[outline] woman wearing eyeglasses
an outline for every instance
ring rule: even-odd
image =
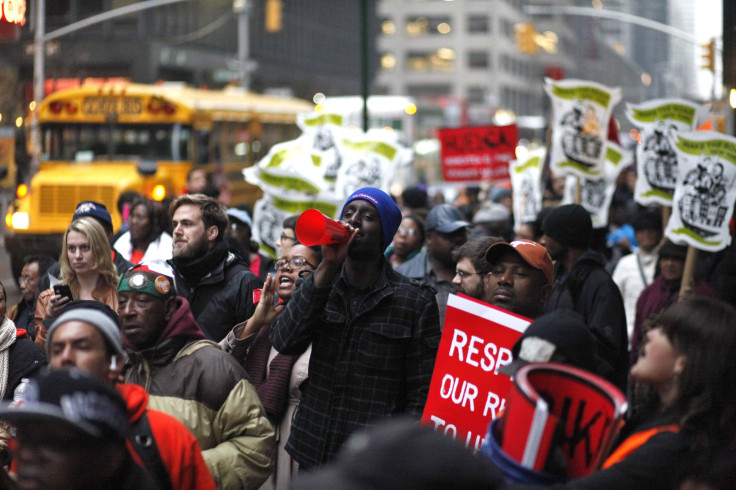
[[[276,275],[269,274],[264,284],[261,297],[251,318],[235,327],[220,343],[223,349],[235,357],[246,369],[271,422],[277,428],[278,448],[275,473],[264,485],[279,489],[289,487],[292,474],[296,472],[296,465],[284,448],[290,432],[292,419],[301,398],[300,385],[306,381],[311,346],[299,356],[289,356],[278,353],[270,343],[269,336],[271,325],[276,317],[290,300],[298,279],[313,272],[322,260],[320,247],[310,247],[297,243],[289,248],[275,263]],[[280,300],[274,304],[275,292]]]
[[[403,219],[394,237],[392,245],[385,252],[386,257],[394,268],[415,256],[421,249],[424,244],[424,227],[422,221],[417,217],[413,215],[407,215]]]

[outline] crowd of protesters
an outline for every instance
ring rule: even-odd
[[[660,210],[637,206],[623,179],[612,204],[609,228],[595,230],[587,210],[578,204],[559,205],[552,185],[536,222],[513,223],[511,190],[503,186],[460,189],[456,196],[431,196],[419,185],[396,197],[371,187],[354,190],[338,215],[350,234],[346,242],[313,247],[299,243],[296,215],[285,219],[274,257],[260,251],[250,207],[226,208],[207,193],[206,180],[192,173],[189,192],[165,205],[126,194],[124,228],[113,231],[110,211],[92,200],[79,203],[64,235],[59,257],[28,256],[18,281],[22,297],[17,305],[5,305],[5,288],[0,284],[0,399],[0,454],[6,470],[0,483],[10,488],[427,488],[463,487],[514,488],[494,462],[416,424],[426,403],[450,294],[458,293],[529,319],[532,323],[513,348],[514,362],[501,371],[513,376],[522,363],[554,361],[573,365],[608,380],[630,399],[631,412],[604,468],[584,478],[556,484],[567,488],[729,488],[736,475],[736,404],[729,396],[736,388],[736,346],[732,249],[699,256],[693,287],[682,290],[686,247],[664,240]],[[374,428],[390,417],[393,425]]]

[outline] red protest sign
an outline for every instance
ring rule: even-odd
[[[620,391],[610,383],[601,378],[576,367],[553,363],[524,365],[516,374],[512,389],[508,395],[508,409],[505,416],[502,443],[504,453],[524,467],[542,471],[550,457],[564,459],[566,477],[577,478],[586,475],[599,468],[621,426],[621,421],[627,406],[626,399]]]
[[[473,300],[464,296],[451,294],[448,299],[442,338],[439,347],[427,401],[422,418],[422,423],[433,426],[437,430],[465,443],[466,447],[480,448],[487,431],[488,423],[504,409],[507,395],[511,387],[511,377],[498,372],[499,368],[512,362],[511,348],[529,324],[530,320],[484,303]]]
[[[518,133],[516,124],[506,126],[490,126],[438,129],[438,135],[441,146],[441,156],[443,179],[449,181],[500,180],[509,178],[509,162],[515,158],[515,150],[518,139]]]

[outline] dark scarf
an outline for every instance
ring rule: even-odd
[[[202,256],[192,259],[173,258],[172,262],[176,269],[186,281],[189,285],[198,283],[201,279],[214,270],[227,256],[229,252],[229,246],[223,241],[219,241]]]

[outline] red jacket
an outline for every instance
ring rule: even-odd
[[[125,383],[116,385],[117,390],[122,396],[126,403],[131,424],[136,422],[146,410],[153,435],[161,457],[170,477],[173,490],[184,489],[198,490],[203,489],[217,489],[216,485],[205,464],[202,456],[200,447],[195,437],[188,431],[184,425],[175,418],[162,412],[147,409],[148,401],[148,395],[142,387],[138,385]],[[138,464],[142,465],[141,459],[128,441],[128,448],[134,459]]]

